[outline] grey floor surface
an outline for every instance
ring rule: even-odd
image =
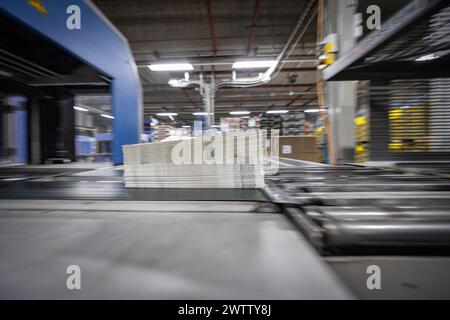
[[[401,257],[389,256],[362,256],[358,257],[330,257],[326,259],[336,272],[360,299],[376,300],[377,299],[450,299],[450,257],[405,256]],[[380,269],[380,282],[381,288],[369,290],[366,285],[368,276],[367,268],[372,265],[377,265]]]
[[[37,204],[35,210],[0,210],[0,298],[65,299],[299,299],[344,299],[353,298],[352,294],[329,267],[281,214],[238,212],[139,212],[40,210]],[[70,265],[79,265],[81,269],[81,290],[67,290],[66,285],[66,268]]]

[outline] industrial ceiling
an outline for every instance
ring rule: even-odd
[[[202,98],[197,88],[191,86],[187,88],[173,88],[167,84],[170,79],[183,78],[183,73],[163,72],[151,71],[147,65],[159,63],[190,62],[194,67],[194,71],[190,73],[192,79],[198,78],[201,72],[206,80],[213,75],[216,80],[232,78],[232,62],[247,60],[268,60],[275,59],[283,49],[310,1],[304,0],[229,0],[225,1],[211,0],[95,0],[94,2],[128,40],[137,64],[143,87],[145,115],[168,111],[178,113],[176,120],[179,125],[192,121],[195,117],[191,113],[203,111]],[[316,26],[315,11],[311,11],[301,27],[295,34],[300,40],[290,54],[283,57],[284,62],[278,74],[269,83],[249,88],[223,88],[216,93],[215,113],[216,119],[227,116],[230,111],[238,109],[251,111],[253,116],[273,108],[300,110],[317,106],[315,83],[316,79],[315,62]],[[238,71],[237,77],[255,76],[260,70]]]

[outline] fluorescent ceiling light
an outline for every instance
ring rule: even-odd
[[[191,83],[188,81],[184,79],[176,80],[178,79],[172,79],[168,81],[168,84],[173,87],[178,88],[183,88],[189,86]]]
[[[155,115],[160,116],[166,116],[168,117],[175,116],[179,115],[176,113],[172,113],[169,112],[165,113],[158,113]]]
[[[194,112],[193,115],[198,116],[204,116],[208,115],[208,112]]]
[[[105,114],[101,114],[101,116],[106,118],[113,119],[114,119],[114,116],[109,115]]]
[[[307,109],[303,111],[306,113],[317,113],[321,111],[320,109]]]
[[[90,110],[80,107],[76,106],[72,107],[76,110],[84,112],[86,112]]]
[[[420,62],[421,62],[434,60],[439,58],[439,56],[434,54],[427,54],[429,55],[425,55],[414,60]]]
[[[188,71],[193,70],[193,66],[191,64],[187,63],[176,63],[172,64],[155,64],[149,65],[150,70],[155,71]]]
[[[284,114],[289,112],[289,110],[270,110],[265,113],[269,114]]]
[[[191,126],[187,125],[183,125],[182,128],[191,128]]]
[[[249,69],[264,68],[268,68],[272,66],[277,62],[272,60],[271,60],[268,60],[264,61],[242,61],[233,63],[232,68],[235,69]]]
[[[13,74],[4,70],[0,70],[0,75],[2,76],[9,77],[13,77]]]
[[[212,125],[209,127],[216,128],[220,128],[220,125]]]
[[[251,113],[248,111],[232,111],[228,114],[233,115],[247,115]]]

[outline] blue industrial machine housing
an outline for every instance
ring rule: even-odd
[[[123,164],[122,145],[138,143],[140,138],[142,113],[142,89],[136,65],[126,40],[94,5],[90,0],[48,0],[34,1],[22,0],[0,0],[0,8],[9,15],[43,36],[55,44],[66,50],[90,66],[112,79],[110,88],[113,116],[113,131],[114,135],[113,148],[113,164]],[[67,8],[72,5],[76,5],[80,8],[81,18],[81,28],[70,30],[65,23],[70,16],[67,12]],[[30,4],[34,2],[45,8],[45,13]],[[30,48],[30,50],[39,50],[39,48]]]

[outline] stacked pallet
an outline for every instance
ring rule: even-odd
[[[273,130],[280,130],[281,126],[281,119],[279,115],[267,115],[267,116],[260,118],[260,128],[266,130],[267,132],[268,137],[270,137]]]
[[[154,131],[153,136],[154,141],[160,141],[167,138],[171,136],[171,131],[175,130],[175,128],[173,126],[169,125],[158,125],[154,127]]]
[[[227,117],[225,118],[221,118],[220,121],[220,125],[223,131],[233,130],[237,130],[240,129],[240,125],[241,121],[239,117]]]
[[[258,128],[260,128],[260,121],[259,117],[241,117],[240,122],[240,128],[244,130]]]
[[[131,188],[260,188],[264,187],[263,148],[263,139],[260,133],[253,130],[254,132],[239,133],[231,132],[206,138],[201,136],[181,141],[165,141],[146,144],[127,145],[123,147],[124,157],[124,178],[126,187]]]
[[[291,135],[296,136],[305,134],[304,125],[305,120],[305,116],[303,112],[295,112],[291,113],[282,115],[282,134],[285,135]]]

